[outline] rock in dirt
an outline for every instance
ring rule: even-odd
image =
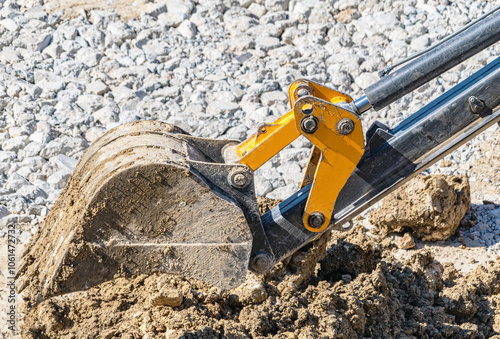
[[[264,285],[263,282],[258,279],[258,277],[249,277],[245,282],[245,283],[240,286],[236,289],[239,299],[239,300],[243,305],[256,304],[261,303],[268,298],[268,294]]]
[[[416,237],[428,241],[434,241],[445,240],[454,234],[462,219],[470,208],[470,191],[468,178],[464,175],[453,176],[435,175],[417,177],[385,198],[381,207],[370,214],[370,222],[377,227],[379,232],[383,236],[393,232],[401,232],[407,229],[411,229]]]
[[[410,249],[415,247],[415,242],[413,236],[409,233],[405,233],[403,237],[397,239],[396,242],[396,246],[400,249]]]
[[[151,297],[150,301],[151,305],[156,306],[164,306],[177,307],[181,305],[183,300],[183,294],[178,290],[166,287],[161,289],[158,293]]]

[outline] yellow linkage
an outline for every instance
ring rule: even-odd
[[[258,127],[257,133],[241,143],[236,148],[236,153],[240,159],[239,162],[248,166],[254,171],[261,166],[286,146],[301,135],[299,131],[296,129],[294,121],[294,111],[292,110],[271,124],[264,124]]]
[[[357,115],[334,104],[353,102],[352,98],[345,94],[307,80],[298,80],[290,86],[289,93],[290,103],[292,110],[273,123],[261,125],[256,134],[239,144],[236,148],[239,163],[244,164],[255,170],[261,166],[273,156],[302,134],[314,144],[302,185],[312,184],[307,202],[303,219],[304,225],[307,229],[313,232],[323,231],[330,224],[336,199],[338,195],[361,158],[364,151],[364,141],[361,124]]]

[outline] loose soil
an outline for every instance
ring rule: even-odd
[[[25,319],[23,337],[32,338],[166,338],[253,338],[263,337],[286,338],[349,338],[362,337],[385,338],[423,338],[427,337],[470,338],[490,337],[500,331],[500,317],[495,314],[500,301],[500,263],[492,263],[487,268],[480,267],[464,277],[450,264],[444,265],[434,260],[430,252],[423,250],[415,251],[408,260],[399,261],[367,235],[363,227],[354,227],[351,231],[318,241],[280,265],[272,275],[264,276],[249,275],[245,284],[236,289],[223,291],[198,281],[167,275],[140,275],[130,278],[119,278],[84,291],[45,300],[27,312]],[[182,294],[182,303],[176,307],[166,305],[154,306],[155,302],[163,292]],[[314,265],[315,260],[323,256],[323,260]]]
[[[121,20],[127,21],[128,19],[138,18],[146,11],[154,7],[156,4],[146,0],[134,0],[132,1],[120,0],[100,1],[94,0],[44,0],[44,8],[49,12],[53,12],[63,10],[63,19],[71,19],[89,13],[93,10],[99,10],[114,11],[120,16]],[[20,3],[23,3],[25,8],[30,8],[40,2],[37,0],[21,0]]]

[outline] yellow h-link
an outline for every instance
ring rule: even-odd
[[[352,98],[345,94],[308,80],[298,80],[291,85],[289,91],[289,97],[292,110],[271,124],[264,124],[259,127],[256,134],[239,144],[235,149],[239,163],[247,165],[254,171],[261,166],[286,146],[302,134],[314,144],[301,187],[312,184],[303,217],[304,227],[313,232],[321,232],[330,224],[336,200],[338,195],[361,158],[364,152],[364,140],[361,123],[358,115],[348,110],[343,104],[348,104],[352,102]]]

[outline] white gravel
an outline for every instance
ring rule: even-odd
[[[0,190],[0,231],[10,222],[31,225],[19,227],[32,233],[53,204],[67,181],[72,167],[91,142],[116,125],[139,119],[155,119],[175,124],[195,135],[204,137],[244,139],[252,134],[259,123],[272,121],[288,111],[287,88],[297,78],[308,78],[345,91],[355,98],[360,97],[363,89],[378,79],[377,72],[387,65],[429,45],[494,7],[498,2],[430,0],[385,1],[255,0],[206,0],[198,2],[179,0],[154,1],[141,17],[123,22],[115,12],[99,10],[84,11],[75,19],[63,19],[63,11],[47,12],[41,0],[0,1]],[[392,126],[498,56],[500,50],[497,44],[378,113],[372,112],[363,116],[366,129],[375,119]],[[298,189],[311,145],[301,138],[257,171],[256,188],[258,193],[273,198],[285,198]],[[477,188],[473,197],[474,209],[479,219],[478,225],[464,234],[484,239],[484,245],[496,250],[500,242],[498,177],[489,176],[490,189],[485,195]],[[486,156],[479,151],[486,137],[481,136],[446,158],[451,163],[446,167],[434,166],[429,172],[468,173],[473,183],[485,179],[470,167],[476,158]],[[499,135],[499,127],[492,127],[485,134]],[[482,206],[483,199],[493,200],[497,205]]]

